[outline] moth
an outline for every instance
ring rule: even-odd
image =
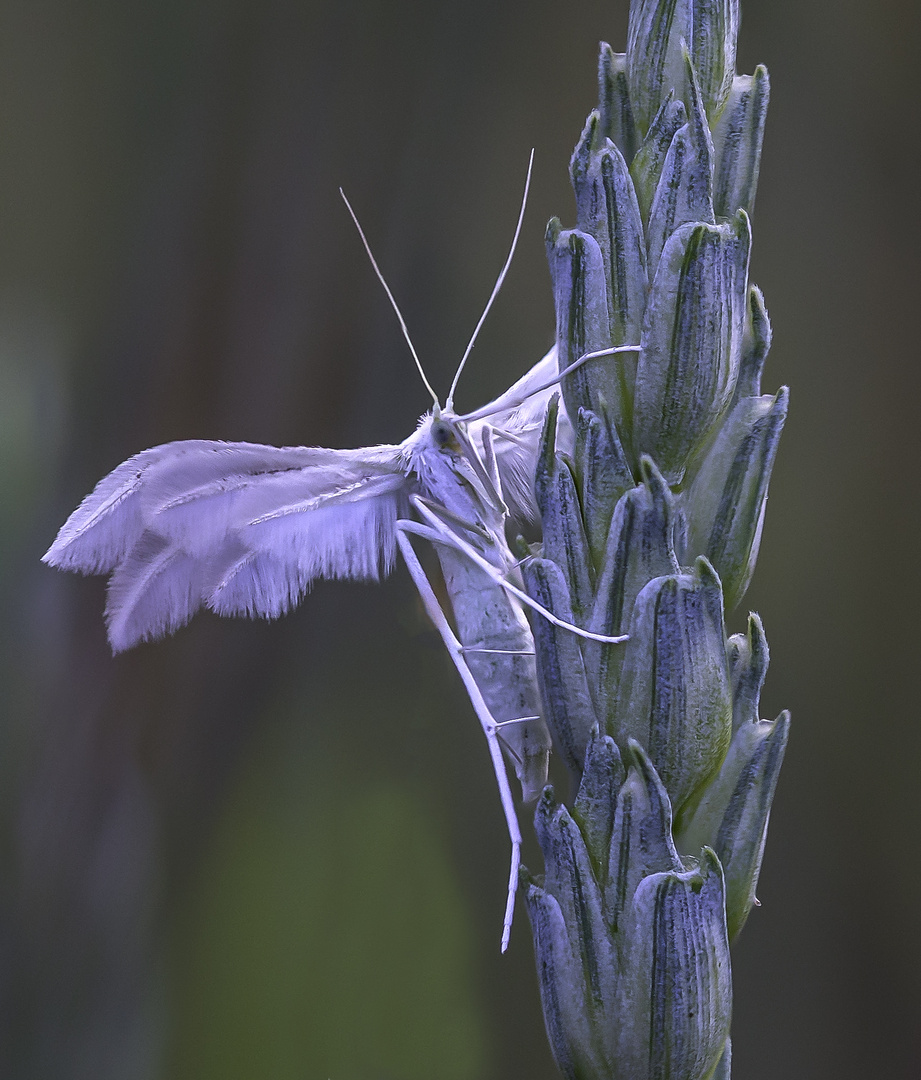
[[[50,566],[90,574],[110,574],[106,608],[108,638],[115,653],[182,628],[203,605],[219,615],[278,617],[296,605],[317,578],[378,579],[392,571],[398,549],[422,600],[463,681],[487,740],[512,848],[501,948],[508,946],[519,869],[521,834],[504,758],[512,764],[526,802],[536,798],[546,781],[551,738],[540,712],[533,641],[525,609],[585,637],[613,643],[624,639],[593,634],[565,623],[527,596],[506,536],[506,523],[533,521],[537,515],[532,486],[539,437],[552,388],[571,370],[593,357],[635,349],[631,346],[585,355],[560,374],[554,349],[497,399],[473,413],[457,416],[452,405],[458,379],[511,263],[524,217],[527,184],[510,252],[457,370],[444,407],[430,386],[397,305],[347,199],[346,204],[393,307],[434,405],[401,443],[351,449],[270,446],[241,442],[186,440],[161,445],[134,455],[103,478],[66,521],[42,560]],[[412,545],[414,536],[431,542],[437,552],[451,605],[453,627]],[[558,441],[571,441],[571,430],[562,409]]]

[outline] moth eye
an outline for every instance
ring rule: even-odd
[[[442,449],[454,442],[453,434],[450,428],[444,424],[437,423],[432,426],[432,438],[438,448]]]

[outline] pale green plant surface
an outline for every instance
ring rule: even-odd
[[[759,382],[770,342],[770,325],[760,292],[749,280],[752,215],[768,94],[767,72],[734,75],[739,13],[735,0],[634,0],[625,55],[602,45],[599,67],[600,105],[589,117],[569,169],[577,203],[576,229],[550,221],[547,243],[555,295],[560,369],[587,353],[638,341],[640,353],[594,359],[562,381],[562,397],[577,434],[572,457],[555,449],[555,416],[546,424],[536,483],[545,533],[538,557],[524,563],[530,590],[558,615],[602,634],[630,634],[625,647],[578,641],[549,626],[535,624],[539,673],[549,725],[580,787],[570,812],[547,790],[537,811],[537,829],[546,864],[543,877],[526,880],[546,1025],[557,1064],[569,1080],[699,1080],[728,1075],[732,992],[729,947],[752,909],[773,794],[787,739],[789,716],[761,721],[758,702],[769,659],[761,621],[752,614],[746,634],[727,637],[723,613],[743,598],[757,557],[770,476],[787,408],[787,391],[763,396]]]

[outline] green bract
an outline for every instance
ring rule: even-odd
[[[614,741],[596,733],[588,747],[585,769],[572,813],[556,802],[549,787],[537,807],[536,826],[547,867],[542,885],[525,876],[526,894],[537,953],[542,998],[550,1041],[562,1073],[573,1080],[661,1080],[666,1077],[709,1078],[728,1038],[731,1003],[731,982],[722,869],[713,851],[705,847],[696,859],[681,858],[672,839],[670,802],[656,771],[639,744],[631,742],[622,758]]]
[[[594,358],[561,379],[561,395],[575,435],[571,457],[555,447],[558,404],[551,406],[540,447],[535,486],[544,542],[522,566],[528,592],[562,619],[602,635],[630,634],[625,646],[587,640],[536,618],[534,628],[542,701],[556,747],[578,780],[578,795],[570,812],[545,791],[535,822],[546,862],[544,880],[526,879],[547,1030],[562,1073],[578,1080],[729,1080],[729,946],[753,907],[770,809],[788,734],[789,715],[765,722],[757,710],[767,666],[767,645],[758,616],[750,616],[747,634],[728,637],[724,621],[745,594],[758,552],[770,478],[787,409],[787,390],[762,395],[760,380],[772,333],[761,293],[749,280],[751,226],[768,95],[768,74],[734,75],[739,12],[736,0],[632,0],[626,55],[601,45],[598,107],[588,118],[569,167],[576,200],[576,228],[552,220],[547,231],[560,372],[589,352],[636,344],[640,351]]]
[[[735,635],[730,639],[729,650],[734,691],[734,729],[730,745],[719,772],[692,813],[686,818],[675,838],[681,851],[691,852],[708,844],[721,859],[726,879],[727,918],[730,940],[734,938],[742,927],[755,901],[755,888],[760,869],[771,804],[789,732],[789,714],[785,712],[772,722],[759,719],[758,706],[760,691],[767,668],[767,646],[760,620],[752,615],[747,636]]]
[[[680,97],[686,95],[688,84],[684,55],[687,51],[697,71],[707,115],[711,120],[722,109],[732,85],[739,20],[738,0],[635,0],[631,4],[628,30],[627,77],[633,113],[640,128],[645,130],[665,96],[674,88]]]

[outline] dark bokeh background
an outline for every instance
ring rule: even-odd
[[[474,718],[402,571],[382,587],[325,583],[294,614],[271,626],[199,617],[174,639],[111,659],[103,636],[103,582],[56,574],[37,562],[66,515],[102,474],[140,448],[184,436],[347,446],[402,439],[427,399],[337,195],[346,187],[398,296],[434,383],[443,392],[509,243],[529,149],[537,147],[533,193],[517,262],[462,384],[458,406],[473,407],[504,388],[548,347],[553,321],[541,234],[548,215],[574,218],[565,162],[593,100],[596,41],[625,42],[627,1],[412,3],[303,0],[0,0],[0,676],[4,713],[0,739],[0,1075],[26,1080],[295,1080],[550,1080],[555,1074],[545,1046],[523,912],[506,958],[497,953],[507,851],[494,784]],[[736,949],[735,1075],[745,1080],[921,1077],[921,861],[917,837],[921,751],[917,686],[918,498],[917,228],[919,6],[913,1],[749,0],[744,9],[739,69],[767,62],[774,89],[755,224],[754,277],[764,289],[777,331],[765,385],[793,384],[793,409],[775,474],[761,563],[747,602],[763,613],[773,650],[764,714],[791,707],[796,725],[777,798],[757,910]]]

